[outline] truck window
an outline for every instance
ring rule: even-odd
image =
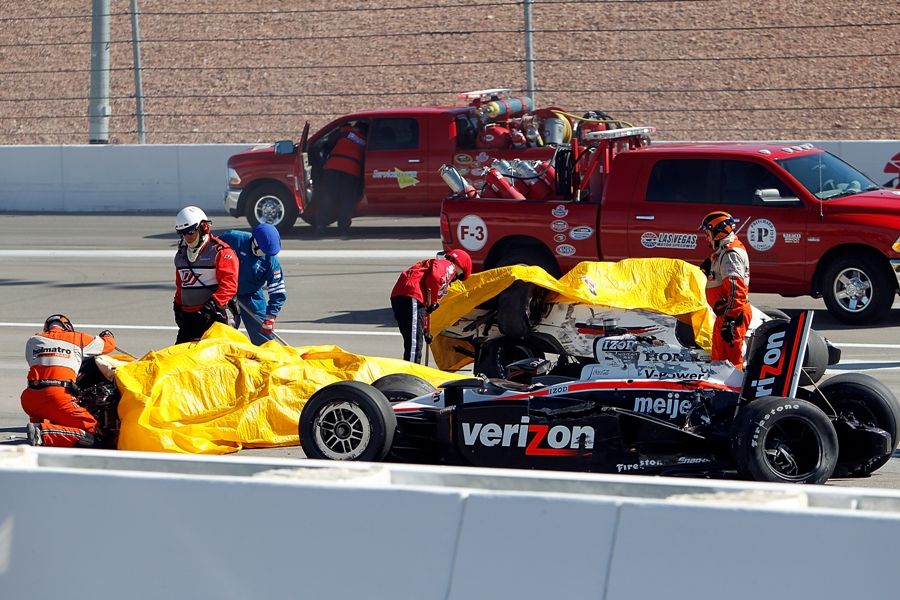
[[[781,197],[786,198],[795,196],[781,180],[773,173],[762,165],[748,161],[727,160],[722,161],[720,193],[720,200],[721,204],[742,205],[751,205],[756,191],[762,189],[778,189]]]
[[[419,125],[417,119],[407,118],[384,118],[375,121],[369,135],[368,146],[369,150],[394,150],[415,149],[419,148]]]
[[[474,149],[478,133],[478,126],[476,122],[475,117],[469,114],[460,114],[455,117],[455,121],[457,134],[457,147],[460,149]]]
[[[869,178],[848,164],[827,152],[808,154],[780,160],[777,162],[812,194],[823,200],[855,194],[864,190],[877,189],[877,185]]]
[[[711,203],[716,201],[712,184],[715,162],[703,159],[671,159],[658,161],[653,167],[649,180],[645,200],[653,202]]]

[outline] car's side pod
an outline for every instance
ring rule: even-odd
[[[764,396],[795,397],[813,317],[813,310],[807,310],[800,313],[790,321],[776,319],[763,323],[753,334],[745,363],[745,373],[741,399],[742,404]]]

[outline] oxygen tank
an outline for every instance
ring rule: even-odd
[[[514,98],[508,98],[501,100],[496,100],[483,104],[479,110],[483,119],[488,120],[507,120],[511,118],[521,116],[534,110],[534,101],[529,97],[518,97]]]
[[[475,188],[463,177],[455,167],[445,164],[440,167],[439,172],[441,177],[451,190],[453,197],[475,198],[477,195]]]

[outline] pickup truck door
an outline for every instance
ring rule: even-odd
[[[435,179],[439,179],[433,153],[428,152],[429,146],[427,120],[421,116],[387,116],[374,118],[369,130],[365,160],[365,192],[361,210],[370,214],[388,213],[399,214],[438,214],[442,195],[435,194]]]
[[[308,141],[310,125],[307,120],[302,133],[301,139],[297,147],[293,170],[295,187],[294,191],[300,213],[302,214],[309,205],[309,198],[311,175],[311,171],[308,154]]]
[[[735,218],[741,240],[747,248],[751,267],[751,290],[770,292],[791,292],[806,281],[805,254],[806,211],[799,200],[761,205],[754,192],[759,189],[778,189],[782,198],[797,197],[790,187],[775,174],[767,163],[735,159],[685,158],[662,159],[648,166],[643,185],[636,189],[628,226],[628,247],[631,256],[680,258],[698,265],[712,252],[698,227],[705,215],[715,210],[726,210]]]

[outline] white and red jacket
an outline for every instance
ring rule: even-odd
[[[748,304],[750,273],[749,259],[745,248],[741,241],[732,234],[731,239],[726,238],[711,257],[710,273],[707,280],[706,289],[707,300],[717,316],[724,316],[734,320],[742,316]]]
[[[115,338],[111,335],[102,337],[96,337],[85,333],[60,329],[51,329],[51,331],[38,333],[30,337],[26,344],[26,360],[29,366],[27,380],[31,383],[49,380],[68,382],[74,382],[84,359],[111,352],[116,346]]]
[[[220,307],[226,305],[236,294],[238,287],[239,262],[235,251],[218,238],[210,234],[193,261],[188,260],[187,247],[183,242],[179,247],[174,260],[176,271],[176,288],[174,300],[184,312],[197,312],[212,297]]]
[[[403,272],[398,279],[391,293],[391,298],[400,296],[411,297],[423,304],[436,303],[447,294],[449,285],[456,278],[456,267],[454,263],[448,260],[440,259],[426,259],[416,263]]]

